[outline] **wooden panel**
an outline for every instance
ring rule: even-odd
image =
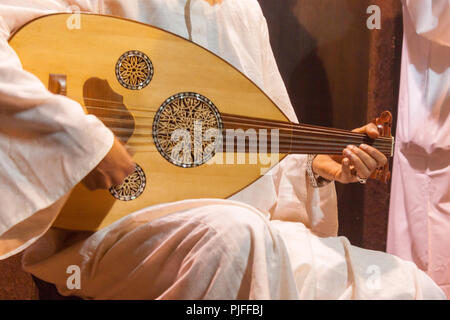
[[[368,56],[369,32],[366,27],[366,1],[356,0],[290,0],[280,2],[276,1],[260,0],[261,4],[268,21],[270,28],[272,45],[282,74],[294,106],[302,122],[332,126],[339,126],[349,130],[364,121],[367,102]]]
[[[396,0],[375,0],[370,2],[379,6],[382,13],[382,29],[370,33],[370,53],[369,88],[367,118],[370,119],[384,109],[392,112],[394,116],[393,131],[393,135],[395,136],[400,75],[402,47],[402,33],[403,29],[402,12],[402,5],[400,1]],[[362,246],[371,249],[384,251],[386,247],[389,204],[390,184],[386,185],[370,181],[364,191],[363,223],[362,236]]]

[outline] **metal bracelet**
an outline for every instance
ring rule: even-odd
[[[306,170],[307,175],[310,183],[313,188],[318,188],[323,187],[332,182],[320,176],[314,174],[312,167],[312,164],[314,160],[317,155],[311,154],[309,154],[307,159]]]

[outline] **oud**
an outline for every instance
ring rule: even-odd
[[[344,130],[292,123],[264,92],[231,65],[207,50],[178,36],[151,26],[121,18],[89,14],[81,14],[81,29],[67,29],[68,14],[55,14],[36,19],[25,25],[11,37],[10,44],[21,59],[24,69],[34,74],[54,93],[65,95],[80,103],[87,113],[94,114],[125,143],[134,149],[135,172],[120,185],[107,190],[90,191],[80,183],[72,191],[54,226],[74,230],[98,230],[130,213],[152,205],[186,199],[205,198],[227,198],[254,182],[266,171],[289,154],[340,154],[346,145],[366,143],[375,147],[388,157],[392,156],[391,116],[388,111],[375,121],[382,136],[374,141],[365,135]],[[373,178],[385,181],[389,180],[389,167],[374,172]]]

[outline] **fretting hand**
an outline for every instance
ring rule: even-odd
[[[388,161],[385,155],[376,149],[367,145],[363,144],[358,146],[349,146],[343,150],[342,156],[318,155],[314,160],[312,166],[314,173],[326,179],[336,181],[345,184],[358,182],[361,178],[363,180],[369,178],[376,169],[384,166]],[[379,133],[375,124],[371,123],[355,130],[352,132],[365,133],[371,138],[374,139],[379,137]]]

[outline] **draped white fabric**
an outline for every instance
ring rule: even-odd
[[[402,68],[397,131],[391,195],[390,214],[387,251],[406,259],[413,261],[433,278],[450,297],[450,237],[448,231],[450,227],[450,89],[450,0],[412,0],[404,2],[404,38]]]
[[[95,234],[71,233],[49,228],[63,201],[63,196],[101,160],[111,145],[112,133],[95,118],[83,115],[79,105],[67,99],[49,94],[37,79],[21,69],[19,60],[7,43],[10,33],[31,19],[51,12],[66,11],[69,5],[76,5],[83,11],[117,15],[149,23],[188,38],[213,51],[247,75],[273,99],[292,121],[297,120],[276,65],[270,46],[266,22],[256,0],[232,0],[216,1],[192,0],[188,9],[192,29],[189,35],[185,16],[187,0],[122,1],[118,0],[88,1],[0,0],[1,51],[0,72],[0,102],[1,186],[6,191],[0,194],[2,202],[9,201],[9,206],[0,208],[0,256],[4,258],[26,248],[23,261],[25,269],[40,278],[56,284],[60,292],[67,295],[74,294],[91,299],[116,298],[162,299],[221,298],[286,299],[305,298],[442,298],[443,294],[429,278],[412,264],[386,254],[373,252],[353,247],[343,238],[336,238],[337,226],[336,197],[333,183],[321,189],[311,189],[305,176],[305,156],[289,156],[262,178],[229,200],[190,200],[152,207],[132,214]],[[74,291],[66,287],[68,265],[77,265],[81,268],[82,289]],[[153,213],[170,214],[149,223],[147,216]],[[20,137],[14,133],[21,127]]]

